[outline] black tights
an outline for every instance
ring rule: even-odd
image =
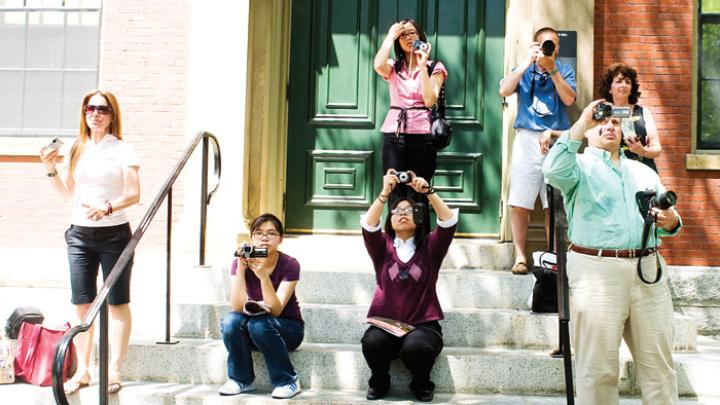
[[[434,384],[430,379],[430,374],[436,358],[443,348],[441,328],[437,320],[420,325],[414,330],[401,338],[394,336],[383,330],[372,326],[366,330],[361,341],[363,354],[368,365],[371,370],[371,377],[368,384],[377,391],[384,392],[388,391],[390,383],[389,367],[393,359],[400,358],[413,377],[409,388],[414,392],[429,389],[434,390]]]

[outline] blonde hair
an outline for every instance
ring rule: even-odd
[[[98,95],[104,97],[106,101],[111,108],[112,120],[109,130],[109,133],[122,140],[121,116],[119,104],[114,94],[108,91],[94,90],[84,96],[80,111],[80,129],[77,137],[71,149],[70,153],[69,170],[71,175],[73,174],[76,164],[84,150],[86,144],[91,135],[91,131],[87,124],[86,118],[85,107],[93,96]]]

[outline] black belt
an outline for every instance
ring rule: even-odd
[[[396,137],[402,132],[406,125],[407,115],[407,110],[426,110],[430,111],[429,107],[421,106],[415,106],[403,108],[395,106],[391,106],[390,109],[400,110],[397,120]]]

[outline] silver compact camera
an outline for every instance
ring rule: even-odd
[[[429,51],[429,44],[418,39],[414,41],[413,46],[413,50],[417,51],[418,50],[419,50],[426,53]]]
[[[405,171],[398,171],[400,172],[396,172],[396,176],[400,184],[401,183],[407,183],[411,182],[412,178],[411,174],[409,172]]]

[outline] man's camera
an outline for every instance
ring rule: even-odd
[[[418,50],[427,53],[429,49],[429,44],[418,39],[414,41],[413,46],[413,50],[417,51]]]
[[[412,176],[409,172],[405,171],[398,171],[400,172],[396,172],[396,176],[400,184],[401,183],[405,183],[403,184],[410,183],[412,180]]]
[[[636,199],[642,216],[645,217],[649,212],[651,208],[656,207],[659,209],[664,210],[668,209],[676,204],[677,200],[677,194],[670,190],[657,194],[653,189],[645,189],[647,190],[636,192]]]
[[[241,257],[246,259],[253,258],[264,258],[268,257],[268,249],[263,247],[257,247],[250,244],[244,243],[234,252],[234,257]]]
[[[540,48],[542,53],[546,56],[551,56],[554,54],[555,48],[555,43],[551,40],[546,40],[541,44]]]
[[[630,107],[617,107],[607,103],[599,103],[595,108],[593,112],[593,120],[598,121],[610,118],[630,118]]]

